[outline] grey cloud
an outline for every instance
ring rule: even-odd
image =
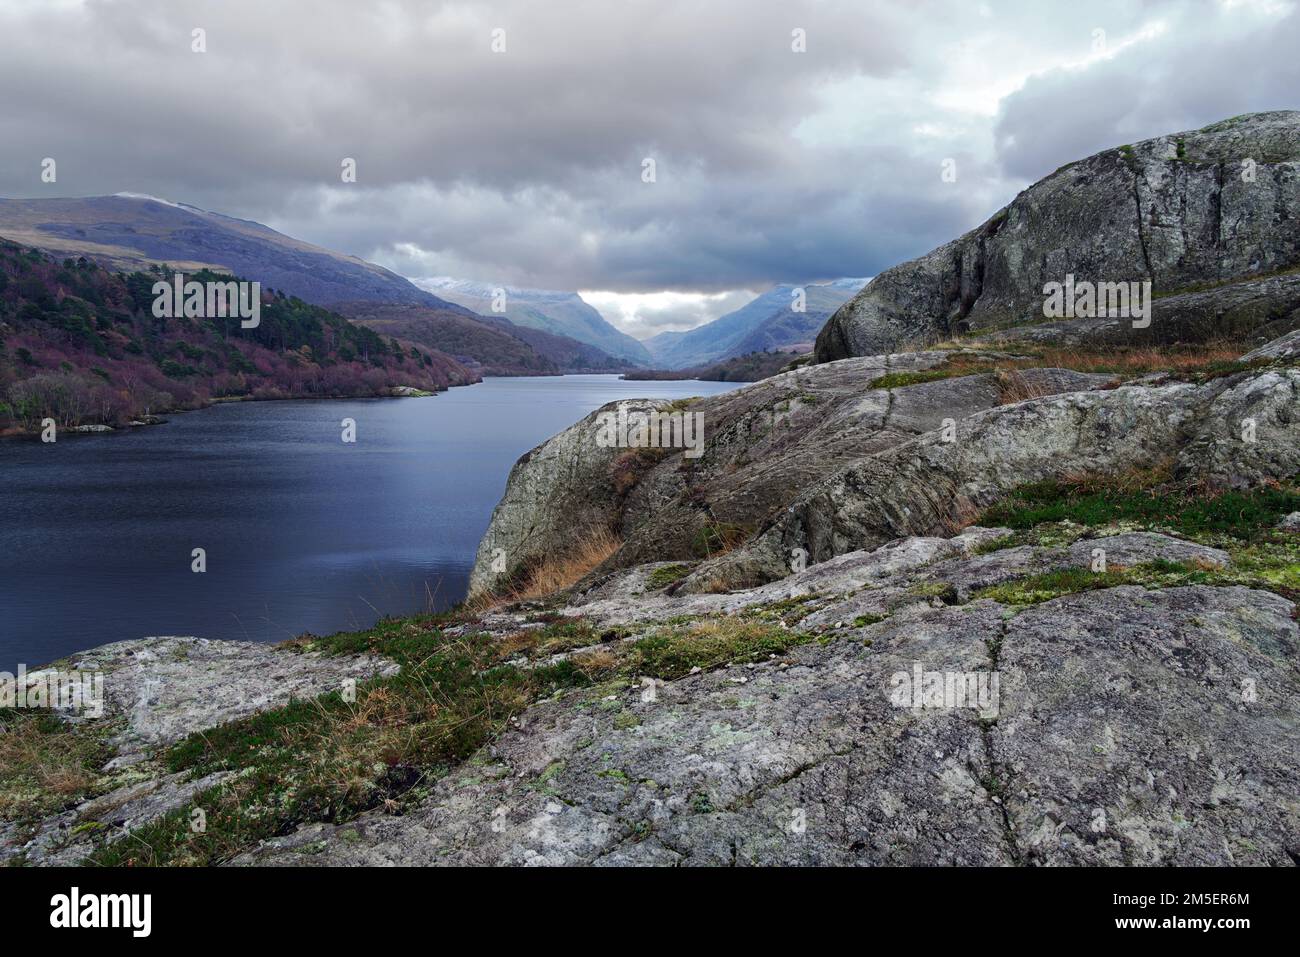
[[[258,220],[307,240],[378,261],[408,275],[457,275],[543,288],[713,292],[878,272],[976,225],[1031,179],[1084,152],[1277,101],[1296,81],[1294,16],[1281,29],[1209,30],[1197,2],[1097,3],[1086,8],[1030,2],[694,0],[459,3],[235,2],[117,0],[82,4],[0,6],[0,85],[10,94],[0,118],[0,194],[16,196],[144,192]],[[937,104],[957,57],[970,56],[977,68],[961,82],[976,84],[1054,49],[1085,49],[1093,23],[1120,37],[1155,16],[1171,22],[1168,36],[1083,70],[1046,72],[1006,99],[997,117]],[[49,155],[60,161],[57,188],[38,182],[39,161]],[[339,183],[339,162],[345,156],[358,160],[359,184]],[[959,162],[959,182],[942,183],[938,163],[947,156]],[[208,53],[189,52],[193,27],[207,29]],[[790,31],[807,29],[808,53],[790,53]],[[490,29],[506,29],[507,53],[490,53]],[[658,182],[641,183],[641,159],[658,161]]]
[[[1247,8],[1230,8],[1207,3],[1187,10],[1180,26],[1157,39],[1127,48],[1113,58],[1079,72],[1059,70],[1031,79],[1022,89],[1005,99],[995,128],[1001,172],[1008,176],[1034,180],[1070,161],[1113,146],[1201,126],[1245,112],[1295,108],[1300,81],[1300,10],[1275,19],[1264,19]]]

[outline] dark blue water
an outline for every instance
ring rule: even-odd
[[[735,384],[700,382],[625,382],[612,375],[494,379],[425,399],[229,403],[174,417],[163,425],[98,436],[62,435],[57,443],[0,441],[0,671],[13,671],[19,661],[31,667],[100,643],[152,635],[195,635],[213,638],[279,641],[307,631],[320,634],[369,626],[381,614],[403,614],[453,604],[464,597],[474,554],[513,463],[521,454],[611,399],[633,396],[677,397],[725,392]],[[342,443],[340,420],[356,419],[357,443]],[[207,572],[191,572],[191,552],[206,549]]]

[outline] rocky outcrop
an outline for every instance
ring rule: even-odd
[[[1300,236],[1293,224],[1300,203],[1300,112],[1285,111],[1242,116],[1196,130],[1108,150],[1063,167],[1024,191],[981,226],[922,257],[886,271],[833,315],[816,342],[818,362],[918,347],[968,332],[1042,322],[1045,283],[1065,282],[1067,274],[1089,282],[1151,282],[1156,295],[1197,292],[1197,297],[1159,304],[1150,327],[1140,332],[1125,324],[1103,325],[1127,340],[1154,342],[1248,336],[1273,337],[1294,327],[1297,320],[1296,283],[1256,284],[1244,291],[1231,288],[1236,282],[1257,281],[1300,265]]]
[[[266,842],[238,861],[256,865],[1001,864],[1288,865],[1300,851],[1300,735],[1294,713],[1300,682],[1293,665],[1300,643],[1292,603],[1271,593],[1238,587],[1116,588],[1056,598],[1020,611],[967,593],[940,602],[907,583],[944,578],[972,583],[1041,571],[1046,550],[1016,549],[980,555],[972,547],[996,532],[972,529],[965,544],[914,538],[812,567],[781,584],[819,597],[801,625],[828,628],[825,637],[763,662],[708,671],[657,684],[653,696],[636,684],[577,693],[534,705],[465,772],[444,776],[418,806],[398,817],[372,813],[345,825],[316,824]],[[1225,554],[1156,534],[1094,539],[1060,551],[1058,562],[1085,562],[1096,545],[1134,562],[1161,558],[1223,563]],[[996,692],[973,705],[928,704],[899,692],[917,674],[997,677]],[[699,614],[701,601],[726,602],[735,611],[768,607],[775,586],[724,596],[657,596],[640,615]],[[609,593],[580,610],[596,621],[621,621],[629,605]],[[889,608],[884,620],[863,617],[864,607]]]
[[[1264,345],[1248,353],[1242,357],[1243,361],[1249,362],[1271,360],[1286,360],[1300,357],[1300,328],[1290,333]]]
[[[361,682],[377,674],[394,674],[396,665],[375,657],[332,657],[284,650],[266,644],[185,637],[154,637],[108,644],[71,656],[53,668],[104,674],[104,719],[120,718],[123,726],[112,742],[117,751],[111,766],[125,766],[140,760],[147,751],[179,740],[188,734],[253,713],[286,704],[291,698],[308,698],[340,689],[345,681]]]
[[[0,864],[19,859],[30,865],[65,866],[80,863],[100,842],[120,837],[188,803],[194,796],[229,778],[233,772],[218,772],[195,778],[186,773],[166,774],[152,760],[160,750],[188,736],[257,712],[284,706],[294,699],[308,699],[380,676],[396,674],[397,664],[373,655],[331,656],[256,643],[169,636],[116,642],[76,654],[49,666],[54,671],[102,675],[102,713],[71,713],[67,720],[111,728],[105,739],[112,756],[103,769],[104,780],[121,784],[31,826],[0,822]]]
[[[1300,369],[1245,374],[1204,384],[1132,385],[1110,390],[1057,395],[990,410],[960,422],[952,438],[935,431],[887,451],[862,458],[801,495],[754,540],[697,568],[679,587],[688,590],[711,590],[752,585],[788,575],[793,561],[821,562],[840,554],[910,535],[932,535],[956,528],[1016,486],[1071,474],[1115,474],[1175,463],[1175,474],[1185,481],[1209,487],[1246,487],[1294,477],[1300,468]]]
[[[1036,395],[1100,387],[1113,378],[1058,369],[1027,369],[1012,382],[993,374],[971,375],[897,387],[884,378],[923,372],[950,360],[998,358],[999,354],[934,352],[861,358],[784,373],[739,390],[689,403],[619,402],[610,404],[525,455],[515,466],[478,551],[470,588],[487,592],[533,562],[578,549],[594,527],[614,530],[624,543],[603,567],[608,570],[654,561],[699,559],[759,530],[800,493],[846,465],[1007,401],[1009,385]],[[599,443],[600,416],[675,410],[695,417],[703,436],[702,455],[689,457],[684,449],[633,449],[604,447]]]

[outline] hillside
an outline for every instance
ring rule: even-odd
[[[138,271],[160,262],[189,271],[205,267],[243,276],[311,303],[325,305],[351,300],[410,303],[461,311],[394,273],[355,257],[347,256],[286,236],[264,225],[150,197],[117,195],[80,198],[0,199],[0,237],[50,252],[56,259],[88,257],[113,270]]]
[[[401,385],[431,392],[476,381],[478,377],[442,352],[406,347],[320,307],[263,287],[260,325],[245,330],[238,319],[157,318],[152,314],[154,273],[113,274],[86,258],[60,260],[0,239],[0,431],[32,430],[48,415],[61,426],[120,425],[157,413],[200,407],[216,399],[361,396],[387,395]],[[201,271],[189,277],[200,282],[221,277]]]
[[[596,347],[611,356],[640,364],[650,364],[650,354],[640,342],[615,328],[576,293],[570,292],[503,287],[506,295],[504,312],[494,312],[492,308],[495,288],[494,284],[441,277],[416,280],[421,287],[448,301],[459,304],[485,316],[502,316],[517,325],[571,338]]]
[[[757,297],[739,309],[689,331],[662,333],[644,342],[657,367],[672,369],[703,366],[726,358],[811,343],[831,314],[858,291],[867,279],[841,279],[830,283],[796,286],[787,284],[779,285]],[[799,287],[805,291],[804,312],[793,310],[794,293]]]
[[[777,374],[786,369],[799,354],[792,351],[755,351],[699,367],[674,370],[636,370],[625,373],[623,378],[629,380],[652,380],[665,381],[695,379],[709,381],[755,382]]]
[[[573,339],[515,325],[508,319],[473,315],[417,305],[353,302],[338,304],[337,310],[352,320],[383,334],[447,353],[469,367],[493,376],[542,375],[587,372],[613,372],[633,368],[630,362],[613,358],[596,348]]]

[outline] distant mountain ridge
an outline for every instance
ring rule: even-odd
[[[244,276],[309,303],[332,308],[347,305],[346,315],[354,316],[360,304],[402,307],[383,313],[382,332],[465,358],[473,365],[496,375],[557,374],[574,371],[622,371],[635,361],[649,360],[640,344],[615,330],[575,294],[512,290],[521,325],[484,307],[482,316],[465,305],[445,300],[381,266],[289,237],[265,225],[150,196],[119,194],[111,196],[39,199],[0,199],[0,235],[24,246],[42,249],[57,259],[86,257],[109,269],[127,272],[148,270],[158,264],[189,272],[207,269]],[[599,342],[608,341],[626,358],[612,358]],[[581,336],[565,336],[559,325],[588,330]],[[408,317],[419,327],[408,331],[400,325]],[[565,321],[545,318],[553,312]]]
[[[245,276],[319,306],[355,300],[409,303],[460,310],[383,267],[287,236],[261,224],[157,198],[128,194],[96,197],[36,199],[0,199],[0,236],[49,252],[57,258],[86,256],[109,268],[127,272],[147,269],[158,262],[184,269],[209,268]]]
[[[826,283],[801,285],[780,284],[738,309],[706,324],[685,332],[665,332],[644,341],[656,368],[681,369],[702,366],[751,353],[811,344],[829,317],[868,283],[869,279],[845,278]],[[804,312],[794,311],[795,293],[800,288],[804,293]]]
[[[423,347],[437,349],[485,375],[554,375],[572,372],[620,372],[636,367],[630,361],[611,356],[597,348],[574,339],[516,325],[507,319],[455,313],[448,310],[409,304],[362,302],[339,303],[335,309],[355,322],[388,336],[395,336]]]
[[[643,364],[651,363],[651,354],[641,342],[617,329],[575,292],[531,289],[446,277],[435,277],[414,280],[419,287],[441,298],[468,308],[484,316],[505,317],[517,325],[569,337],[596,347],[612,356]],[[494,295],[499,288],[505,293],[504,312],[493,312]]]

